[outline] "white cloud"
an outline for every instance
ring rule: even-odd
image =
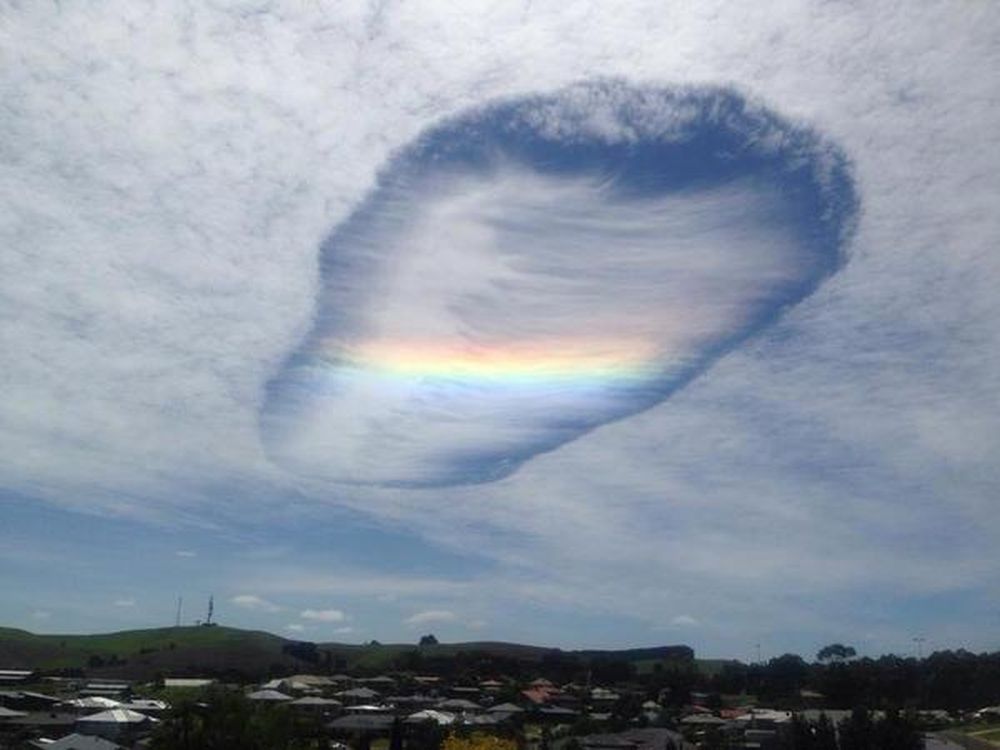
[[[277,612],[283,608],[275,604],[254,594],[240,594],[229,599],[230,603],[245,609],[269,612]]]
[[[43,610],[36,610],[31,613],[32,618],[38,620],[47,620],[51,618],[51,612]]]
[[[120,598],[113,601],[114,606],[124,608],[133,608],[136,604],[136,599],[130,597],[126,598]]]
[[[193,558],[197,557],[197,553],[193,551],[189,550],[179,550],[175,551],[175,556],[182,558]]]
[[[333,633],[339,635],[349,634],[355,631],[352,626],[341,626],[343,627],[338,627],[333,630]]]
[[[297,633],[301,633],[306,630],[305,626],[300,623],[290,623],[285,626],[286,630]]]
[[[408,625],[421,625],[439,623],[448,623],[453,622],[458,618],[454,612],[447,610],[426,610],[413,614],[405,619],[404,623]]]
[[[732,642],[780,622],[803,632],[905,630],[906,609],[891,598],[960,591],[986,601],[1000,575],[996,558],[980,554],[1000,541],[996,376],[1000,369],[1000,256],[991,250],[1000,231],[1000,151],[990,147],[1000,119],[993,77],[1000,18],[988,2],[962,8],[947,0],[913,4],[807,2],[786,8],[738,3],[586,3],[558,8],[422,2],[389,6],[375,20],[347,5],[247,14],[215,4],[151,13],[129,1],[51,11],[29,2],[5,14],[5,51],[20,64],[0,66],[4,91],[0,240],[5,249],[0,291],[6,397],[0,405],[0,472],[6,489],[88,512],[139,515],[170,524],[284,516],[275,496],[343,505],[492,564],[489,589],[500,598],[618,615],[627,608],[652,624],[666,611],[695,612],[708,623],[729,623]],[[862,218],[846,269],[759,339],[719,361],[703,377],[656,409],[592,432],[492,486],[429,492],[374,491],[295,479],[273,466],[259,448],[258,415],[264,386],[311,325],[319,245],[363,197],[388,155],[437,120],[495,97],[522,95],[610,74],[641,82],[729,84],[829,136],[853,159],[863,200]],[[479,595],[471,583],[427,580],[428,601]],[[886,603],[890,626],[852,604],[851,596],[875,594]],[[969,630],[986,647],[995,624],[969,612]],[[807,593],[824,609],[809,616],[790,604],[786,593]],[[384,584],[406,602],[403,576],[385,576]],[[302,587],[351,589],[313,574]]]
[[[696,626],[700,624],[698,619],[690,615],[679,615],[671,618],[671,624],[675,626],[685,627],[692,626]]]
[[[336,609],[324,609],[320,610],[314,609],[307,609],[301,612],[300,616],[304,619],[322,622],[343,622],[347,617],[343,611]]]

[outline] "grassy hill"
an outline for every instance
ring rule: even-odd
[[[542,669],[550,661],[614,659],[631,662],[642,672],[652,663],[676,653],[677,646],[615,651],[570,651],[520,644],[492,642],[441,644],[419,647],[412,644],[386,644],[352,645],[333,643],[311,644],[289,640],[269,633],[218,626],[192,627],[135,630],[93,635],[39,635],[16,629],[0,628],[0,668],[33,668],[48,671],[82,671],[86,676],[151,679],[158,675],[209,675],[249,679],[294,671],[326,672],[347,671],[372,674],[397,669],[438,672],[451,670],[460,659],[467,665],[493,661],[499,664],[516,664],[523,670]]]
[[[201,670],[222,671],[234,668],[252,670],[267,669],[273,664],[296,661],[282,654],[286,640],[269,633],[222,627],[180,627],[128,631],[93,635],[36,635],[25,631],[0,628],[0,663],[8,667],[28,667],[46,670],[83,669],[89,675],[147,678],[159,673],[180,674]]]

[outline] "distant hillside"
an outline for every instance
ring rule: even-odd
[[[268,633],[221,627],[182,627],[139,630],[93,635],[35,635],[22,630],[0,629],[0,664],[11,667],[27,667],[48,670],[84,670],[87,675],[151,678],[157,674],[181,674],[205,671],[223,673],[228,670],[267,671],[274,665],[286,663],[290,665],[297,661],[282,653],[287,640]]]
[[[529,645],[497,642],[476,642],[417,646],[413,644],[379,644],[355,645],[293,641],[269,633],[218,626],[208,627],[195,626],[127,631],[94,635],[37,635],[21,630],[0,628],[0,668],[35,668],[51,672],[78,673],[91,677],[116,677],[148,680],[160,675],[209,675],[238,680],[302,671],[374,674],[385,671],[406,671],[441,674],[498,673],[527,676],[552,673],[553,678],[588,669],[592,665],[628,663],[642,673],[662,659],[693,658],[693,652],[684,645],[613,651],[570,651]]]

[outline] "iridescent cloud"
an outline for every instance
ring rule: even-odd
[[[313,328],[269,385],[261,420],[263,440],[274,460],[294,473],[341,482],[412,486],[434,486],[489,481],[508,475],[527,459],[663,401],[720,357],[808,295],[841,266],[857,203],[844,157],[828,141],[729,91],[716,89],[653,89],[603,82],[481,108],[433,127],[388,163],[373,194],[328,239],[321,250],[320,283]]]

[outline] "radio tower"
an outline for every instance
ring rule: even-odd
[[[210,595],[208,606],[207,618],[204,624],[207,626],[211,626],[214,609],[214,595]]]
[[[175,626],[179,628],[181,624],[182,605],[183,599],[179,596],[177,602]]]

